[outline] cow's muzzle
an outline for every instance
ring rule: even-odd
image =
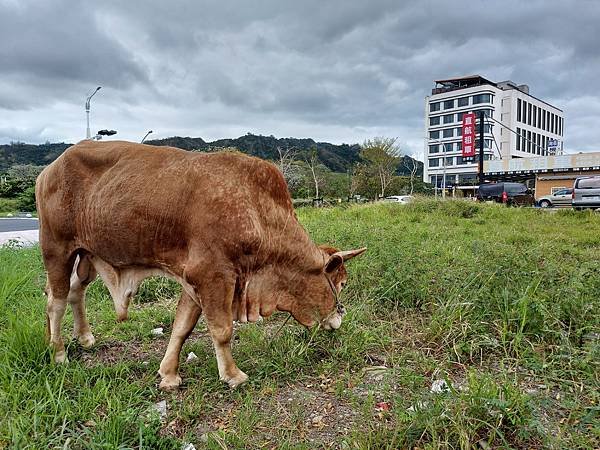
[[[336,330],[340,328],[342,321],[343,316],[345,313],[344,307],[339,303],[336,308],[322,323],[322,327],[327,330]]]

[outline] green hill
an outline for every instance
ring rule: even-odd
[[[277,138],[273,136],[254,135],[250,133],[240,137],[231,139],[222,139],[211,142],[207,142],[201,138],[183,137],[176,136],[163,139],[146,141],[147,145],[170,146],[192,151],[208,151],[219,148],[228,147],[234,147],[242,152],[268,160],[276,160],[278,156],[278,148],[296,150],[298,159],[306,159],[315,148],[320,160],[332,172],[344,173],[351,169],[354,164],[360,162],[360,146],[356,144],[342,144],[338,145],[324,142],[317,142],[309,138],[300,139],[294,138]],[[14,165],[20,164],[47,165],[57,158],[62,152],[72,144],[62,143],[48,143],[37,145],[18,142],[0,146],[0,173]],[[402,164],[398,171],[398,175],[406,175],[410,172]],[[419,175],[423,173],[423,163],[417,161]]]

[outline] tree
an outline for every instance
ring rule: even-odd
[[[291,193],[298,187],[302,180],[299,167],[296,160],[297,154],[297,149],[288,147],[284,149],[277,147],[277,150],[279,157],[276,163],[277,166],[283,175]]]
[[[314,185],[315,198],[319,198],[319,190],[325,181],[323,175],[322,176],[321,164],[318,157],[317,150],[313,149],[311,152],[310,157],[306,161],[309,168],[310,173],[312,177],[312,181]]]
[[[414,182],[418,167],[416,160],[411,157],[404,157],[403,160],[403,166],[409,171],[410,183],[410,193],[408,194],[412,195],[414,190]]]
[[[20,211],[24,211],[31,212],[36,211],[35,194],[35,186],[30,186],[19,194],[17,198],[17,206]]]
[[[6,174],[0,177],[0,196],[9,197],[15,197],[29,188],[35,185],[36,178],[44,168],[44,166],[39,166],[27,164],[23,165],[14,165],[7,170]]]
[[[367,140],[363,143],[360,155],[363,160],[365,160],[373,176],[378,179],[379,189],[379,194],[382,198],[385,194],[386,188],[390,185],[400,161],[399,157],[401,153],[399,148],[396,144],[396,138],[391,138],[377,137],[371,140]]]

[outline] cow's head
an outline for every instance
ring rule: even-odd
[[[345,311],[340,301],[339,296],[347,280],[347,273],[344,263],[352,258],[365,252],[366,248],[346,251],[342,251],[326,246],[320,246],[320,250],[323,254],[323,266],[314,271],[303,284],[302,301],[297,302],[296,307],[292,309],[292,314],[297,321],[309,328],[319,323],[323,328],[330,330],[339,328]]]

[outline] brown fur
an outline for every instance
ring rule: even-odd
[[[98,271],[111,290],[116,306],[119,301],[126,312],[128,300],[144,277],[162,273],[179,281],[184,288],[178,307],[170,344],[161,366],[162,388],[176,387],[180,381],[177,372],[179,350],[203,311],[215,345],[221,378],[234,387],[247,378],[235,365],[229,350],[233,319],[253,321],[279,310],[288,311],[306,327],[329,319],[335,311],[335,299],[327,280],[331,280],[339,291],[348,276],[342,261],[365,251],[360,250],[340,256],[332,247],[316,247],[296,218],[284,179],[275,166],[262,160],[234,152],[208,154],[116,141],[102,143],[83,141],[69,149],[41,173],[35,186],[40,220],[40,243],[48,277],[48,303],[49,333],[57,361],[64,360],[64,349],[60,333],[60,323],[67,298],[77,314],[75,333],[85,345],[93,343],[83,304],[85,288]]]

